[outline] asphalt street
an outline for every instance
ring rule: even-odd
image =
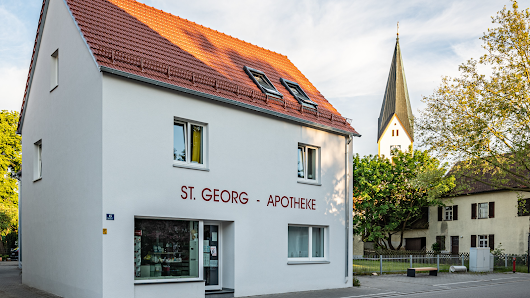
[[[525,297],[530,297],[530,274],[520,273],[491,273],[485,274],[463,273],[454,274],[446,273],[441,273],[437,276],[430,276],[426,274],[418,274],[415,278],[409,277],[404,274],[393,274],[378,276],[357,276],[361,283],[361,287],[354,287],[339,289],[300,292],[270,295],[252,296],[247,298],[335,298],[416,297],[425,297],[442,298],[450,297],[481,298],[508,297],[512,298]],[[21,270],[17,268],[18,262],[0,262],[0,298],[56,298],[59,297],[21,284]]]

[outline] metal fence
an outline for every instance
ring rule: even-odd
[[[528,272],[528,255],[505,254],[499,255],[494,255],[494,269],[504,269],[508,271],[511,271],[513,267],[513,260],[515,257],[516,269],[519,272]]]
[[[353,258],[353,271],[357,274],[363,274],[376,272],[380,274],[385,273],[406,272],[407,268],[426,267],[434,267],[438,268],[438,271],[449,271],[450,266],[466,265],[468,264],[469,256],[465,254],[458,255],[436,254],[426,254],[422,255],[376,255],[359,257]]]

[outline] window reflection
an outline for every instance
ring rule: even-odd
[[[185,124],[178,123],[174,123],[174,160],[179,161],[186,161],[186,153],[185,138],[186,128]]]
[[[300,147],[298,147],[298,177],[300,178],[304,178],[304,148]]]

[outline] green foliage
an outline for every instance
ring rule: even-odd
[[[422,208],[435,205],[442,205],[441,197],[454,187],[454,177],[445,177],[446,165],[441,165],[437,159],[430,156],[427,151],[413,150],[411,146],[408,152],[394,151],[392,161],[382,157],[369,155],[364,157],[354,156],[354,171],[353,175],[354,185],[354,216],[353,221],[355,234],[362,235],[364,241],[374,241],[378,247],[395,250],[401,248],[403,240],[403,232],[415,221],[419,219]],[[390,240],[395,233],[400,233],[401,239],[401,244],[395,249],[392,244]]]
[[[506,249],[502,248],[502,243],[498,243],[500,244],[493,250],[490,252],[494,255],[503,255],[505,254],[505,250]]]
[[[21,163],[21,137],[16,132],[19,116],[18,112],[12,112],[4,110],[0,112],[0,203],[0,236],[4,236],[13,231],[17,231],[18,227],[18,181],[15,174],[20,171]]]
[[[358,287],[362,286],[361,285],[360,281],[355,277],[353,277],[353,286]]]
[[[481,38],[485,54],[478,59],[470,59],[459,67],[461,75],[455,78],[444,77],[440,86],[433,95],[422,98],[427,107],[421,113],[415,126],[420,143],[439,157],[455,163],[459,161],[457,173],[473,181],[478,181],[491,186],[520,191],[530,188],[530,101],[530,13],[528,9],[520,10],[516,1],[512,0],[512,11],[505,7],[492,18],[493,29],[488,29]]]
[[[431,247],[434,252],[440,252],[441,250],[441,244],[438,242],[434,242]]]

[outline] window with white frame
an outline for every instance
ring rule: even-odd
[[[50,91],[52,91],[58,86],[59,76],[59,53],[58,48],[51,56],[50,78],[50,82],[51,86],[50,87]]]
[[[34,180],[37,180],[42,178],[42,140],[37,141],[39,142],[34,143]]]
[[[479,238],[479,247],[489,247],[488,242],[488,236],[486,235],[480,235],[478,236]]]
[[[479,203],[478,206],[478,218],[488,218],[489,216],[489,210],[488,203]]]
[[[288,226],[288,259],[292,261],[313,261],[324,260],[326,257],[326,227],[308,226]]]
[[[175,119],[174,124],[174,165],[184,165],[205,166],[206,152],[206,132],[207,126],[204,124],[193,122]]]
[[[319,178],[319,148],[311,146],[302,145],[298,145],[298,179],[300,179],[317,182]]]
[[[444,206],[444,211],[445,215],[444,217],[446,221],[452,221],[453,219],[453,206],[446,206],[445,208]]]

